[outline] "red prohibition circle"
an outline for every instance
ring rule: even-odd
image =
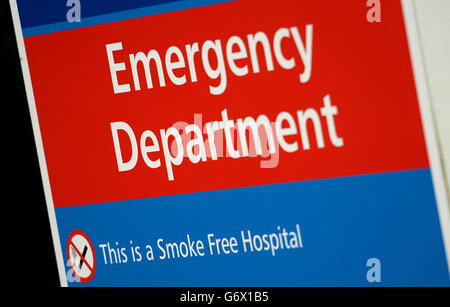
[[[84,283],[89,283],[93,278],[95,274],[96,270],[96,257],[92,242],[89,238],[83,231],[79,230],[76,230],[72,231],[68,238],[67,243],[66,250],[70,268],[75,277],[80,281]],[[72,245],[73,246],[78,255],[86,262],[91,273],[88,277],[80,277],[74,268],[71,259],[70,246]],[[93,255],[93,263],[91,268],[89,264],[81,254],[81,253],[74,244],[72,244],[72,240],[74,236],[79,235],[83,237],[88,243]]]

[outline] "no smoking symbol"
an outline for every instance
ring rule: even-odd
[[[69,264],[73,274],[80,282],[87,283],[91,281],[95,274],[96,266],[96,259],[94,249],[92,243],[87,235],[83,231],[79,230],[74,230],[70,235],[67,242],[67,255],[69,260]]]

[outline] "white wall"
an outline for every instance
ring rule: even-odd
[[[444,170],[448,195],[450,196],[450,0],[414,0],[415,8],[425,65],[431,102],[432,104],[436,130],[441,154],[442,163]]]

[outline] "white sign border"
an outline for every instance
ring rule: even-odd
[[[411,60],[421,115],[431,172],[439,216],[442,235],[446,252],[447,263],[450,277],[450,210],[445,182],[444,179],[439,148],[437,140],[430,98],[423,59],[421,44],[417,27],[417,22],[413,0],[401,0],[404,17]]]
[[[409,48],[422,120],[434,188],[442,233],[446,253],[448,269],[450,273],[450,213],[440,157],[440,153],[438,147],[432,112],[419,37],[417,27],[417,23],[412,0],[401,0]],[[10,0],[10,5],[21,64],[34,135],[47,207],[59,275],[61,286],[66,287],[68,286],[66,271],[60,240],[48,173],[43,145],[31,79],[17,3],[17,0]]]

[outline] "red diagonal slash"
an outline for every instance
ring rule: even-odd
[[[93,269],[82,255],[82,254],[71,240],[70,245],[71,246],[75,249],[76,252],[80,257],[86,265],[92,274],[93,270]]]

